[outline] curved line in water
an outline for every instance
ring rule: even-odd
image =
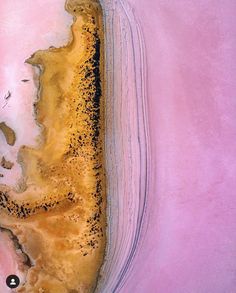
[[[110,243],[116,236],[116,242],[119,241],[112,218],[115,204],[116,205],[118,201],[118,208],[124,202],[121,202],[110,195],[113,189],[108,185],[108,194],[110,197],[108,200],[108,244],[105,261],[101,271],[102,277],[98,284],[97,292],[111,293],[119,292],[124,285],[128,277],[128,273],[132,270],[132,263],[137,252],[138,245],[141,244],[140,234],[144,229],[144,219],[148,196],[148,174],[150,158],[147,109],[146,74],[146,67],[145,44],[140,26],[132,11],[124,0],[115,1],[101,0],[104,13],[105,30],[106,38],[105,42],[106,60],[106,75],[113,75],[107,82],[107,96],[110,95],[115,98],[118,81],[115,77],[116,70],[120,70],[122,75],[121,78],[131,78],[123,73],[121,63],[117,69],[115,51],[116,46],[121,45],[121,51],[125,47],[124,43],[128,38],[121,38],[130,34],[128,40],[132,50],[132,59],[127,60],[126,68],[131,65],[134,71],[134,85],[137,114],[136,113],[137,121],[137,139],[139,147],[139,167],[140,169],[138,181],[139,186],[138,205],[136,209],[137,214],[134,235],[132,240],[129,244],[130,247],[126,256],[118,253],[118,258],[116,253],[117,247],[112,246],[114,242]],[[128,26],[119,26],[120,32],[116,31],[115,16],[120,20],[126,19]],[[119,269],[115,276],[111,275],[117,262],[124,257],[125,257]],[[115,112],[114,99],[109,98],[107,107]],[[109,141],[109,136],[106,140],[106,145],[116,145],[115,138]],[[120,45],[116,40],[116,34],[121,33]],[[114,134],[116,131],[113,121],[112,130]],[[118,228],[123,224],[118,218]],[[109,45],[112,52],[111,57],[108,52]],[[132,131],[133,125],[129,125],[129,131]],[[107,160],[110,160],[108,152],[106,152]],[[122,79],[120,88],[124,87]],[[110,182],[109,176],[114,175],[108,173],[107,176]],[[133,200],[132,193],[129,198]],[[125,80],[127,86],[129,81]],[[125,135],[120,132],[120,136]],[[122,193],[118,196],[124,196]],[[120,246],[118,249],[122,252]],[[126,162],[123,162],[124,167]],[[112,84],[109,83],[111,79]],[[119,159],[117,154],[117,160]]]

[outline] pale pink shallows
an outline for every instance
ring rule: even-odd
[[[48,49],[51,46],[59,47],[67,44],[70,38],[70,25],[72,22],[72,16],[67,13],[64,8],[65,0],[38,0],[34,1],[26,0],[17,1],[13,0],[9,0],[0,2],[0,38],[1,42],[0,49],[0,54],[1,58],[0,63],[0,122],[5,121],[8,125],[14,129],[17,134],[17,139],[14,147],[9,147],[6,143],[2,133],[0,133],[0,152],[9,160],[15,162],[19,148],[22,144],[29,145],[35,145],[35,137],[39,134],[39,130],[35,123],[33,116],[33,103],[37,97],[37,91],[38,71],[30,65],[25,63],[25,60],[31,56],[35,51]],[[21,170],[19,164],[15,164],[11,172],[1,171],[4,175],[4,183],[10,185],[14,185],[21,174]],[[7,104],[4,97],[8,95],[9,91],[11,95]],[[22,82],[23,79],[28,79],[28,82]]]
[[[31,66],[23,62],[39,49],[46,49],[52,46],[58,47],[66,44],[70,38],[70,26],[72,22],[72,17],[64,9],[65,0],[23,0],[19,1],[15,0],[0,1],[0,4],[0,99],[0,122],[5,121],[16,133],[16,142],[14,146],[7,145],[4,136],[0,132],[0,156],[4,155],[6,159],[14,162],[14,166],[11,171],[2,169],[0,173],[4,174],[4,178],[0,178],[1,182],[10,185],[14,185],[21,176],[21,170],[19,165],[16,161],[19,148],[22,144],[31,145],[35,145],[35,139],[39,131],[34,121],[33,114],[33,103],[36,99],[37,95],[37,81],[37,71]],[[0,293],[12,292],[6,287],[5,280],[7,275],[12,274],[17,274],[23,283],[25,271],[20,270],[18,265],[19,259],[15,254],[14,246],[5,233],[0,233]],[[5,98],[8,94],[8,90],[12,95],[6,102]],[[28,79],[28,82],[22,82],[21,79]]]

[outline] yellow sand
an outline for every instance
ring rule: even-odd
[[[41,68],[39,100],[34,104],[36,119],[42,130],[39,147],[34,149],[23,146],[19,153],[19,161],[23,168],[23,176],[17,192],[4,185],[0,185],[0,226],[8,228],[16,235],[33,264],[28,271],[26,282],[17,292],[50,292],[55,293],[74,292],[93,292],[97,281],[99,269],[103,261],[105,245],[105,181],[103,161],[104,109],[103,85],[104,81],[103,38],[102,15],[101,8],[97,1],[67,1],[66,10],[75,16],[72,28],[72,41],[65,48],[51,48],[46,51],[37,51],[27,62]]]

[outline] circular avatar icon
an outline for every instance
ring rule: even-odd
[[[6,280],[6,283],[9,288],[17,288],[19,286],[20,282],[20,280],[18,276],[14,275],[9,275]]]

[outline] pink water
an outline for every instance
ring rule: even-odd
[[[121,292],[150,293],[236,293],[236,85],[235,81],[236,71],[236,22],[235,18],[236,2],[231,0],[225,1],[177,1],[129,0],[142,27],[146,46],[147,68],[148,112],[150,125],[151,157],[150,184],[148,204],[141,246],[138,250],[130,275]]]

